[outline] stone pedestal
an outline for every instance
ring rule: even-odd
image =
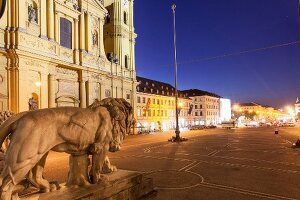
[[[144,177],[141,173],[131,171],[119,170],[118,171],[104,176],[104,181],[98,184],[89,185],[84,187],[71,187],[69,188],[65,187],[57,191],[48,193],[38,194],[33,195],[21,198],[23,200],[34,200],[38,199],[41,200],[80,200],[98,200],[102,199],[107,200],[121,200],[119,199],[133,200],[145,198],[146,199],[151,198],[152,194],[153,196],[157,193],[153,189],[153,179]]]

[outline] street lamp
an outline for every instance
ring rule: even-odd
[[[174,50],[174,68],[175,90],[175,110],[176,122],[175,137],[173,137],[169,140],[172,141],[179,142],[185,140],[187,139],[185,139],[180,137],[180,133],[178,119],[178,99],[177,82],[177,58],[176,41],[176,20],[175,13],[176,5],[174,4],[172,4],[171,9],[172,9],[173,17],[173,26]]]

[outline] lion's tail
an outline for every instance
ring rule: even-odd
[[[7,137],[12,131],[15,124],[13,123],[15,122],[26,114],[28,112],[21,112],[23,113],[19,113],[12,116],[5,121],[0,125],[0,147],[1,147],[4,141]]]

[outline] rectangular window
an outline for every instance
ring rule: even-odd
[[[129,100],[130,100],[130,96],[132,96],[130,94],[126,94],[126,99]]]
[[[153,110],[153,117],[155,117],[155,110]]]
[[[72,22],[64,18],[60,18],[60,45],[67,48],[72,49]]]
[[[154,100],[153,98],[152,103],[155,104],[155,99]]]
[[[148,110],[148,117],[151,117],[151,110]]]
[[[144,96],[142,99],[142,103],[146,103],[146,98]]]
[[[137,103],[140,103],[141,99],[140,97],[137,97]]]

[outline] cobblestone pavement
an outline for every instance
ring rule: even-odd
[[[293,142],[300,138],[300,128],[281,128],[278,135],[274,135],[274,128],[243,128],[234,130],[217,129],[182,132],[182,136],[190,139],[188,141],[180,143],[172,143],[167,141],[173,134],[173,132],[149,134],[150,135],[136,135],[127,137],[120,152],[109,154],[111,162],[121,169],[143,172],[146,176],[154,178],[155,187],[158,192],[154,199],[190,200],[207,199],[217,200],[222,199],[236,200],[247,199],[268,199],[285,200],[300,199],[300,149],[295,148],[291,148]],[[51,153],[46,165],[45,176],[51,180],[55,179],[61,182],[65,181],[68,169],[68,156],[65,154]]]

